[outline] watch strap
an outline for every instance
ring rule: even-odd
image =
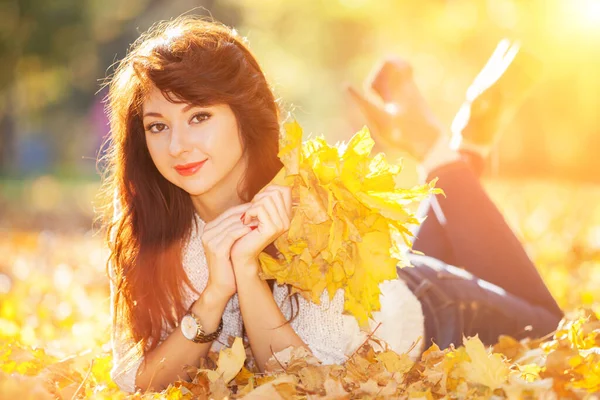
[[[213,341],[217,339],[221,333],[223,328],[223,319],[221,318],[218,328],[213,333],[206,334],[199,320],[195,314],[191,310],[187,313],[193,317],[197,325],[197,332],[195,337],[191,340],[195,343],[207,343]]]

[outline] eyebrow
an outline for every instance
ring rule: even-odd
[[[164,116],[163,115],[157,112],[148,112],[143,114],[143,117],[157,117],[161,118]],[[187,104],[182,110],[182,113],[186,113],[187,112],[191,109],[195,107],[202,107],[200,106],[191,104]]]

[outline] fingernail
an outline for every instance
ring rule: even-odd
[[[258,226],[253,226],[252,225],[251,230],[253,230],[257,229]]]
[[[243,221],[246,214],[245,213],[245,212],[241,215],[240,220],[242,220]]]

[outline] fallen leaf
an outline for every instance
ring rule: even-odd
[[[471,338],[464,338],[463,342],[466,352],[469,357],[470,361],[462,363],[462,368],[467,380],[481,384],[488,387],[492,390],[499,388],[508,380],[509,369],[501,355],[492,353],[487,350],[479,338],[476,336]]]
[[[236,338],[231,348],[225,348],[220,351],[216,370],[207,370],[207,375],[212,383],[216,382],[218,379],[222,379],[225,384],[229,383],[240,371],[243,367],[246,355],[242,340],[241,338]]]

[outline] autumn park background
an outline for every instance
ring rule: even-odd
[[[235,27],[247,39],[280,98],[309,134],[323,134],[332,143],[349,138],[364,122],[343,90],[348,83],[360,87],[375,63],[387,54],[401,55],[413,64],[416,82],[442,123],[449,127],[468,86],[502,37],[516,39],[544,65],[535,84],[492,153],[484,174],[484,183],[528,251],[560,306],[569,313],[585,307],[600,316],[600,67],[600,0],[420,0],[328,0],[212,0],[52,0],[4,0],[0,5],[0,398],[13,398],[17,392],[28,398],[45,398],[49,379],[59,388],[72,387],[68,393],[100,398],[115,388],[107,374],[110,367],[108,281],[105,275],[106,250],[103,233],[94,223],[96,198],[100,181],[98,160],[108,128],[102,101],[106,93],[101,85],[135,38],[157,20],[173,18],[192,9]],[[406,186],[418,182],[414,162],[405,158]],[[600,389],[600,371],[596,365],[596,381],[589,387]],[[600,329],[594,346],[600,347]]]

